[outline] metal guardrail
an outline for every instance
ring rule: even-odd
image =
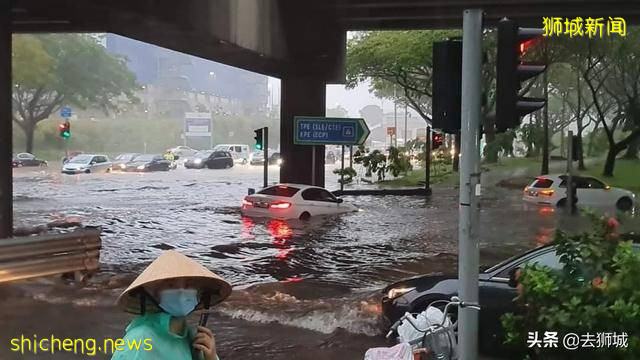
[[[48,234],[4,239],[0,239],[0,283],[22,279],[74,272],[89,272],[97,270],[99,266],[99,256],[101,245],[100,228],[81,228],[68,233],[56,234]]]

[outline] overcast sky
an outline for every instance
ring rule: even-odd
[[[389,112],[393,110],[393,106],[391,102],[387,100],[383,101],[369,92],[369,82],[360,85],[353,89],[345,89],[345,85],[327,85],[326,90],[326,108],[335,108],[338,104],[349,111],[349,117],[359,117],[359,110],[368,105],[375,105],[382,106],[384,111]],[[278,105],[280,97],[280,79],[269,77],[269,86],[273,93],[273,103]]]

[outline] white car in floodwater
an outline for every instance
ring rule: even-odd
[[[78,154],[63,164],[61,172],[65,174],[96,173],[105,173],[111,171],[112,163],[106,155]]]
[[[576,187],[577,205],[581,206],[610,207],[614,207],[619,210],[626,211],[633,209],[636,201],[636,197],[634,193],[628,190],[620,188],[612,187],[593,177],[587,176],[571,176]],[[567,175],[545,175],[537,177],[529,186],[524,188],[523,201],[543,205],[559,206],[561,207],[566,205],[566,185]]]
[[[304,220],[308,219],[312,216],[337,214],[356,211],[358,210],[355,206],[343,202],[343,199],[338,198],[326,189],[314,186],[298,184],[279,184],[267,187],[254,194],[246,196],[243,201],[241,212],[243,216],[282,219],[299,219]]]

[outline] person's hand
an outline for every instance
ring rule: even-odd
[[[217,356],[214,336],[211,330],[207,328],[202,326],[197,326],[197,333],[194,339],[193,347],[198,350],[202,351],[205,360],[216,360]]]

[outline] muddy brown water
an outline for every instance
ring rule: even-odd
[[[188,170],[143,174],[112,174],[63,176],[54,169],[19,169],[14,172],[14,201],[16,226],[29,226],[62,219],[102,226],[101,272],[85,287],[53,281],[28,282],[21,287],[22,295],[33,303],[14,301],[15,313],[5,321],[38,322],[37,318],[21,317],[19,307],[26,312],[30,305],[55,320],[55,308],[72,308],[91,317],[95,309],[114,314],[98,332],[119,336],[127,320],[112,307],[113,300],[135,275],[164,250],[176,249],[199,261],[232,283],[235,291],[230,299],[217,308],[211,324],[217,333],[221,353],[232,359],[280,359],[361,358],[368,347],[386,344],[379,311],[380,289],[391,282],[422,273],[455,273],[457,266],[457,207],[458,189],[452,187],[436,188],[430,198],[386,196],[345,197],[345,201],[358,205],[360,211],[339,216],[300,221],[256,220],[241,217],[238,207],[248,188],[261,184],[261,167],[237,166],[229,170]],[[525,206],[520,200],[520,191],[488,186],[482,198],[480,239],[482,264],[490,264],[549,240],[555,228],[579,229],[585,226],[584,221],[569,219],[563,213]],[[327,166],[328,188],[337,188],[333,167]],[[65,327],[65,319],[49,321],[53,329]],[[276,180],[278,168],[271,167],[270,178]],[[81,322],[68,320],[81,330]],[[46,331],[32,323],[34,330]]]

